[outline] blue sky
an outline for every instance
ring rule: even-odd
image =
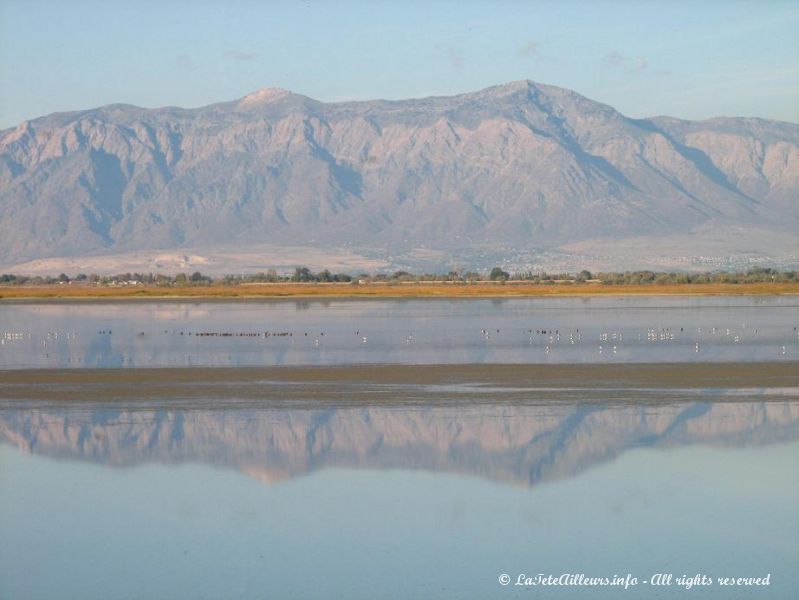
[[[10,127],[26,119],[57,111],[83,109],[119,101],[149,107],[172,105],[191,107],[238,98],[260,87],[282,87],[326,101],[453,94],[524,78],[573,89],[636,118],[664,114],[693,119],[715,116],[752,116],[799,122],[799,3],[792,1],[634,1],[446,2],[442,1],[370,2],[321,1],[259,2],[252,0],[209,1],[90,0],[0,0],[0,127]]]

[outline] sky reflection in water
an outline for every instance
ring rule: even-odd
[[[609,362],[778,361],[799,359],[799,300],[792,297],[633,297],[629,298],[598,298],[374,301],[370,300],[219,302],[212,303],[153,302],[6,304],[0,312],[0,368],[286,365],[311,365],[376,363],[435,364],[444,363],[566,363]]]
[[[772,573],[772,586],[756,590],[692,590],[693,597],[785,598],[799,583],[795,565],[799,542],[799,400],[790,389],[772,401],[671,402],[666,390],[659,405],[598,405],[328,406],[321,410],[272,408],[254,402],[225,409],[225,399],[210,399],[189,410],[150,409],[144,405],[93,408],[94,403],[46,404],[24,411],[7,402],[0,411],[3,443],[0,448],[0,580],[4,597],[157,598],[407,598],[528,597],[530,590],[499,587],[498,574],[582,572],[601,576],[629,572],[642,578],[658,572],[746,576]],[[652,590],[552,590],[546,597],[652,597]],[[665,598],[687,592],[667,588]]]
[[[538,300],[45,304],[11,304],[0,307],[0,369],[171,366],[371,365],[344,379],[324,381],[333,371],[279,371],[199,370],[162,372],[86,370],[87,377],[0,374],[0,598],[187,598],[671,598],[793,598],[799,588],[799,377],[789,367],[799,354],[799,310],[793,298],[607,298]],[[656,573],[742,577],[772,575],[769,588],[631,588],[549,588],[545,591],[498,585],[498,576],[566,572],[603,576],[632,574],[643,581]],[[665,375],[664,367],[585,366],[562,369],[529,365],[551,363],[680,363]],[[373,363],[462,364],[461,368],[378,367]],[[258,333],[254,336],[196,336],[202,333]],[[522,366],[478,366],[492,363],[531,363]]]

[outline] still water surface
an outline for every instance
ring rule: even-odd
[[[794,297],[631,297],[625,298],[506,299],[498,300],[371,300],[219,302],[214,303],[154,302],[7,304],[0,307],[0,368],[289,365],[388,363],[421,364],[462,363],[534,363],[779,361],[799,359],[799,299]]]
[[[638,298],[634,299],[203,303],[19,304],[0,306],[0,367],[21,375],[0,372],[0,598],[47,599],[344,598],[796,598],[799,582],[799,367],[791,369],[799,354],[799,309],[794,298]],[[658,573],[720,577],[771,577],[769,587],[634,588],[522,588],[513,585],[519,574],[634,575],[641,583]],[[640,374],[594,381],[587,366],[513,379],[514,366],[478,369],[473,363],[541,364],[548,363],[634,363]],[[129,366],[342,365],[343,371],[270,370],[261,377],[237,368],[218,376],[210,369],[142,374]],[[388,367],[370,379],[343,364],[375,364],[463,364],[435,369]],[[17,369],[69,367],[70,380]],[[638,363],[683,362],[663,377]],[[735,381],[721,361],[750,362]],[[682,380],[679,373],[698,361],[708,367]],[[499,585],[500,574],[510,574],[511,586]]]
[[[708,396],[708,402],[670,402],[669,390],[661,390],[661,403],[645,405],[514,404],[405,406],[384,404],[306,409],[270,408],[268,399],[230,406],[223,397],[196,401],[192,409],[167,410],[141,403],[96,407],[93,402],[20,406],[6,402],[0,413],[0,598],[474,598],[581,597],[620,598],[687,597],[682,589],[548,589],[546,593],[498,585],[498,575],[577,572],[599,577],[630,573],[644,580],[656,573],[761,576],[771,573],[771,586],[757,589],[693,589],[691,598],[791,598],[799,583],[799,468],[799,397],[795,389],[779,392],[767,403]]]

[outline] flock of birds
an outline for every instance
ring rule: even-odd
[[[738,345],[758,338],[759,330],[744,323],[738,328],[712,326],[691,328],[662,326],[650,327],[640,332],[615,330],[585,332],[578,329],[529,328],[525,331],[481,328],[480,335],[485,344],[495,340],[518,345],[526,344],[542,348],[545,354],[551,354],[561,347],[574,346],[591,349],[585,343],[592,344],[597,355],[618,355],[621,349],[633,347],[640,349],[644,345],[677,343],[691,348],[698,355],[704,344],[721,345]],[[274,331],[193,331],[164,329],[154,333],[141,331],[134,335],[137,339],[151,338],[155,335],[183,336],[200,339],[237,338],[289,338],[293,344],[295,338],[312,341],[315,347],[321,347],[325,338],[325,332],[280,330]],[[69,344],[81,337],[77,332],[63,332],[51,331],[37,336],[32,332],[13,331],[0,333],[0,347],[26,341],[41,342],[41,346],[46,349],[55,345]],[[446,331],[425,331],[426,338],[440,342],[446,339]],[[368,344],[370,337],[357,328],[353,333],[360,344]],[[791,345],[789,340],[786,344],[778,343],[778,355],[787,356]],[[401,343],[405,345],[415,344],[417,340],[411,332],[401,338]],[[113,331],[109,329],[99,329],[97,336],[111,336]],[[792,339],[799,343],[799,329],[794,325]],[[463,342],[460,331],[453,342],[457,344]],[[336,331],[333,336],[341,335],[341,331]]]

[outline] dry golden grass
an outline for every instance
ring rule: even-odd
[[[382,298],[425,298],[432,297],[451,298],[474,297],[553,297],[689,295],[799,295],[799,283],[704,284],[634,285],[573,284],[569,283],[547,285],[524,282],[499,283],[495,282],[460,283],[426,282],[422,283],[371,283],[361,284],[337,283],[295,283],[249,284],[226,286],[213,286],[159,287],[155,286],[107,287],[80,285],[0,286],[0,299],[93,299],[182,298],[197,299],[311,297],[336,298],[369,297]]]

